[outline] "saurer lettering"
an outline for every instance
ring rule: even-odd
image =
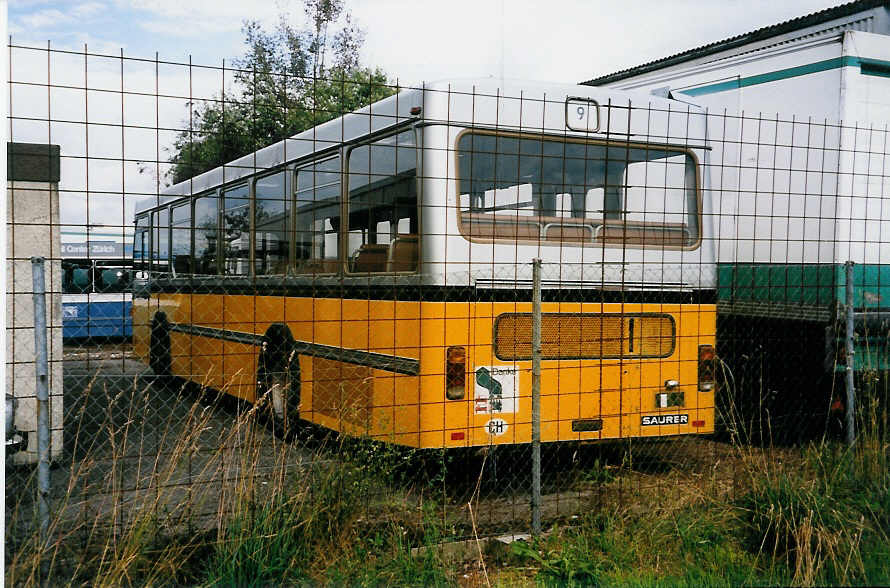
[[[641,426],[672,425],[681,425],[688,424],[688,414],[662,414],[664,415],[642,416],[641,421]]]

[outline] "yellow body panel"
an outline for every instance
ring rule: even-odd
[[[335,357],[301,355],[301,418],[340,431],[414,447],[450,447],[524,443],[531,441],[531,361],[503,361],[495,356],[492,344],[494,319],[504,313],[531,313],[531,303],[487,303],[333,299],[209,294],[162,294],[134,301],[134,350],[142,359],[148,360],[151,318],[161,309],[172,323],[262,335],[272,323],[285,323],[298,341],[419,360],[420,372],[415,376],[340,361]],[[716,305],[674,304],[543,303],[543,313],[659,313],[673,316],[677,341],[670,356],[663,358],[542,360],[541,397],[541,437],[544,442],[708,433],[714,429],[714,393],[697,390],[698,347],[715,343]],[[257,346],[173,331],[171,335],[172,373],[251,401],[255,400]],[[478,367],[500,371],[517,382],[516,391],[495,415],[476,401],[474,376]],[[445,359],[448,346],[465,346],[467,354],[466,394],[462,400],[445,399]],[[656,396],[670,379],[678,381],[685,400],[683,407],[656,409]],[[641,426],[642,416],[687,414],[687,424]],[[578,419],[602,419],[601,431],[574,432],[571,423]]]

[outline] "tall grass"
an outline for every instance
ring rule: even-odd
[[[745,444],[739,435],[727,446],[736,484],[714,479],[715,474],[688,476],[678,485],[675,472],[661,472],[649,487],[634,486],[640,455],[610,456],[590,461],[570,477],[575,492],[590,495],[591,504],[570,524],[553,524],[547,535],[529,543],[516,542],[508,555],[491,555],[481,547],[473,565],[450,560],[438,546],[469,529],[446,516],[455,509],[445,495],[457,464],[466,463],[449,453],[423,455],[388,444],[330,436],[319,441],[286,443],[271,435],[253,406],[218,409],[218,403],[189,386],[170,393],[171,404],[159,411],[158,388],[135,378],[127,387],[94,380],[69,423],[83,428],[71,436],[72,463],[53,475],[65,485],[55,502],[49,545],[40,545],[31,502],[24,494],[8,513],[6,583],[26,586],[63,583],[116,586],[182,584],[210,586],[331,583],[357,585],[449,585],[462,582],[517,584],[723,585],[728,584],[890,584],[890,456],[882,393],[862,390],[858,442],[850,448],[828,439],[798,449]],[[477,478],[471,515],[484,509]],[[440,466],[418,468],[418,461]],[[429,547],[412,554],[411,547]]]
[[[669,493],[657,487],[626,492],[623,506],[595,509],[572,525],[554,527],[550,534],[531,542],[514,544],[512,558],[504,567],[528,570],[519,580],[547,585],[775,585],[890,585],[890,441],[887,436],[886,390],[882,378],[863,376],[860,380],[857,442],[850,448],[829,437],[799,447],[775,447],[758,434],[770,431],[770,422],[745,422],[732,412],[722,415],[729,425],[732,467],[736,474],[735,484],[718,493],[705,478]],[[621,488],[628,471],[622,467],[612,479],[602,479],[602,489]]]
[[[855,444],[848,447],[828,438],[803,448],[800,460],[792,464],[769,459],[764,455],[749,450],[743,452],[749,487],[735,503],[745,514],[748,545],[766,554],[771,564],[786,566],[793,584],[835,583],[846,584],[890,581],[890,464],[890,442],[885,425],[887,405],[879,401],[886,392],[880,387],[881,379],[868,375],[859,378],[857,427],[858,435]]]
[[[409,554],[411,546],[437,543],[443,536],[440,501],[432,487],[421,493],[406,483],[411,454],[382,444],[331,436],[320,441],[286,443],[273,436],[253,406],[218,406],[221,395],[208,399],[203,390],[174,381],[169,405],[158,406],[159,384],[147,385],[137,377],[125,386],[95,379],[85,388],[86,399],[68,421],[76,429],[70,440],[71,463],[54,473],[55,483],[65,481],[54,502],[49,544],[41,545],[29,492],[22,493],[7,522],[7,584],[25,586],[68,583],[108,586],[183,584],[215,586],[332,582],[378,584],[384,577],[393,583],[443,584],[453,575],[450,567],[432,552],[417,560]]]

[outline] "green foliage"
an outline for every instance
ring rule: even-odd
[[[579,476],[578,483],[583,486],[590,485],[597,486],[607,484],[615,481],[616,477],[611,468],[603,461],[597,457],[590,466],[579,471]]]
[[[699,505],[675,512],[658,510],[644,514],[625,512],[600,513],[586,517],[576,526],[556,529],[550,536],[530,544],[516,542],[511,546],[518,563],[532,564],[537,568],[536,581],[542,585],[703,586],[718,586],[748,584],[762,580],[756,573],[756,558],[739,547],[732,531],[735,523],[724,516],[725,510],[713,505]]]
[[[587,551],[587,542],[585,536],[579,535],[562,549],[550,549],[538,547],[536,543],[527,543],[523,541],[517,541],[511,544],[512,553],[521,559],[531,560],[539,566],[539,578],[544,584],[575,585],[596,585],[603,570],[603,561],[599,558],[591,558],[591,553]]]
[[[276,584],[313,584],[321,581],[338,585],[447,585],[454,573],[433,548],[414,556],[410,549],[417,545],[435,546],[444,540],[439,502],[427,499],[416,507],[417,522],[409,523],[404,516],[404,504],[393,505],[399,515],[388,516],[389,493],[404,482],[416,464],[417,452],[389,444],[344,437],[338,446],[336,463],[322,463],[288,481],[274,486],[262,484],[238,490],[234,510],[227,518],[205,567],[204,583],[213,586],[262,586]],[[381,497],[375,514],[369,513],[369,499]]]
[[[746,514],[745,538],[750,549],[759,550],[768,555],[772,564],[786,566],[794,582],[800,584],[825,583],[884,583],[890,578],[890,563],[874,554],[887,551],[890,496],[890,475],[887,444],[863,437],[853,449],[825,444],[806,450],[804,467],[754,476],[752,488],[736,502]]]
[[[294,482],[277,489],[261,485],[241,495],[235,511],[229,517],[215,545],[215,550],[206,567],[206,583],[212,585],[261,586],[284,582],[288,583],[308,581],[318,556],[330,548],[348,530],[365,497],[362,473],[351,467],[326,466],[312,469],[307,485],[301,486]],[[289,493],[285,488],[305,487],[306,491]],[[271,495],[266,497],[261,494],[267,487]],[[307,476],[300,476],[304,484]]]
[[[190,117],[189,128],[179,133],[174,142],[170,161],[173,165],[167,177],[174,184],[395,93],[382,69],[360,66],[359,52],[364,40],[362,31],[344,11],[342,0],[304,0],[303,10],[311,26],[305,29],[295,28],[283,14],[277,27],[271,31],[264,30],[257,22],[245,22],[243,30],[247,51],[234,65],[235,89],[195,105]]]
[[[388,586],[442,586],[452,584],[453,572],[435,548],[425,549],[416,554],[412,554],[413,541],[409,538],[410,532],[398,521],[388,521],[372,529],[362,530],[339,556],[336,565],[329,566],[324,575],[328,583],[335,585]],[[422,546],[433,547],[439,535],[437,522],[425,517],[422,526],[420,541]]]

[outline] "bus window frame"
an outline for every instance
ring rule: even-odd
[[[464,127],[459,130],[450,146],[454,154],[454,187],[456,202],[453,208],[460,235],[470,243],[491,244],[538,245],[563,247],[570,246],[585,248],[636,249],[664,251],[694,251],[702,246],[704,229],[703,200],[703,172],[699,157],[691,147],[666,143],[649,143],[616,139],[588,138],[569,134],[535,133],[496,130],[484,128]],[[592,145],[598,145],[613,148],[674,151],[678,154],[685,154],[691,158],[695,169],[695,190],[697,206],[696,214],[698,227],[696,241],[685,245],[672,245],[663,243],[643,244],[624,241],[597,240],[598,229],[608,226],[605,217],[602,223],[594,227],[594,239],[589,242],[578,242],[577,240],[539,237],[538,239],[499,237],[484,237],[472,236],[462,221],[460,193],[460,158],[459,142],[465,134],[472,134],[521,139],[546,140]],[[624,226],[625,221],[620,221],[612,226]]]
[[[340,232],[340,269],[344,276],[352,277],[363,276],[398,275],[415,275],[420,273],[422,240],[421,236],[422,184],[423,171],[422,142],[423,136],[417,123],[408,123],[380,133],[373,133],[349,144],[345,150],[345,156],[341,158],[341,219],[346,219],[346,222],[341,221]],[[349,270],[348,242],[349,196],[349,158],[354,150],[393,136],[399,135],[407,131],[414,132],[415,168],[414,178],[416,197],[415,208],[417,231],[417,258],[414,270],[400,271],[356,272]]]
[[[170,245],[170,262],[168,268],[168,273],[175,277],[181,277],[175,270],[175,260],[173,257],[173,210],[180,208],[187,207],[189,212],[189,222],[186,227],[176,229],[179,231],[188,231],[188,248],[189,268],[185,275],[191,276],[194,272],[194,233],[193,229],[194,225],[194,198],[189,197],[173,202],[169,205],[170,233],[169,241]]]
[[[346,149],[341,145],[325,149],[294,162],[287,167],[291,182],[290,199],[292,210],[291,216],[292,224],[292,250],[289,268],[293,275],[303,277],[329,277],[342,275],[345,251],[344,241],[345,237],[343,218],[344,210],[344,166]],[[315,165],[339,157],[339,173],[340,191],[338,207],[340,211],[340,220],[337,232],[338,240],[336,263],[337,270],[321,272],[297,272],[296,248],[297,228],[297,215],[298,205],[297,196],[298,180],[297,175],[301,169],[311,165]]]
[[[220,233],[221,217],[221,212],[220,201],[222,189],[221,186],[213,189],[207,190],[191,196],[189,198],[192,208],[191,234],[192,254],[192,276],[199,276],[205,278],[218,278],[222,277],[220,270],[220,259],[221,237]],[[216,220],[215,228],[216,237],[215,241],[216,247],[214,262],[216,273],[210,274],[194,273],[198,266],[195,253],[196,237],[196,231],[200,229],[195,225],[196,220],[195,216],[196,202],[202,198],[211,198],[216,200],[216,208],[215,212]]]
[[[147,233],[147,237],[145,241],[146,249],[139,250],[142,254],[140,264],[137,268],[134,258],[133,269],[134,273],[138,276],[144,280],[144,272],[148,271],[148,265],[145,258],[145,253],[147,249],[150,255],[151,247],[151,210],[147,210],[134,215],[134,229],[133,256],[135,259],[135,248],[137,236],[141,233]],[[139,229],[139,222],[142,218],[146,219],[146,224],[144,228]]]
[[[272,168],[253,176],[249,182],[250,202],[249,222],[250,226],[250,276],[255,277],[270,277],[288,275],[292,275],[295,268],[295,259],[296,245],[295,240],[296,230],[295,204],[296,186],[296,165],[292,164]],[[284,274],[256,274],[256,239],[257,235],[256,220],[256,186],[262,179],[282,173],[284,180],[284,196],[283,201],[286,207],[284,232],[288,237],[288,258]]]
[[[248,176],[218,187],[216,191],[218,200],[218,221],[217,226],[218,244],[217,248],[218,256],[217,265],[220,277],[242,279],[254,276],[251,265],[252,261],[252,255],[250,249],[254,240],[252,221],[253,208],[253,187],[252,177]],[[226,193],[235,190],[241,187],[247,187],[247,193],[246,197],[248,204],[248,254],[247,259],[248,269],[247,273],[227,274],[226,269],[227,251],[223,243],[225,232],[224,228],[226,208]],[[244,259],[239,257],[233,259]],[[239,200],[244,198],[238,197]]]
[[[171,221],[171,206],[168,202],[167,204],[154,208],[149,211],[150,215],[151,241],[149,268],[149,275],[153,275],[157,277],[169,275],[170,271]],[[154,247],[155,245],[154,241],[155,227],[154,221],[157,214],[162,211],[167,211],[167,227],[166,225],[168,255],[166,267],[166,270],[155,269]],[[157,261],[158,266],[162,266],[159,254]],[[160,254],[160,250],[156,253]]]

